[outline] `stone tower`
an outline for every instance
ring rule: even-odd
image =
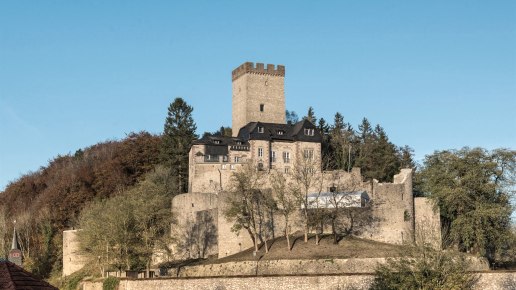
[[[268,123],[277,123],[286,124],[285,109],[285,100],[284,87],[285,67],[282,65],[276,65],[268,64],[266,68],[263,63],[257,63],[247,62],[232,71],[232,90],[233,94],[232,101],[232,132],[233,136],[237,136],[240,129],[250,122],[254,122],[258,121]]]

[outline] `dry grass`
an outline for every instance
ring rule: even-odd
[[[303,234],[297,232],[291,239],[293,246],[291,251],[288,251],[286,240],[283,236],[272,241],[269,241],[269,253],[265,253],[264,245],[261,245],[259,252],[255,255],[253,254],[254,248],[250,248],[234,255],[222,258],[217,260],[204,261],[210,263],[222,263],[236,261],[267,260],[290,259],[319,259],[340,258],[344,259],[349,258],[364,258],[395,257],[400,256],[402,252],[403,246],[384,243],[352,237],[345,237],[340,240],[338,244],[333,244],[333,236],[329,235],[324,235],[320,241],[319,245],[315,245],[315,236],[311,236],[306,244],[303,240]]]

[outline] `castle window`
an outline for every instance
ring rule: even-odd
[[[214,144],[221,144],[221,141],[219,140],[214,140],[214,142],[213,140]]]
[[[264,104],[260,104],[260,112],[264,112]]]
[[[314,136],[314,129],[310,129],[306,128],[304,130],[304,135],[309,136]]]
[[[304,159],[307,160],[313,160],[314,154],[314,150],[312,149],[305,149],[304,152]]]
[[[236,144],[238,145],[242,145],[242,141],[237,141]]]
[[[290,161],[290,156],[289,152],[283,152],[283,159],[284,163],[289,163]]]
[[[258,128],[258,133],[264,133],[264,127],[260,126]]]
[[[279,135],[284,135],[284,131],[282,130],[278,130],[277,133]]]
[[[289,167],[285,167],[284,169],[284,173],[287,174],[290,172],[290,168]]]
[[[234,170],[235,168],[235,167],[232,163],[230,166],[230,170]]]
[[[234,162],[236,163],[240,162],[240,157],[239,156],[235,156],[234,158]]]
[[[260,147],[258,149],[258,157],[263,157],[263,149],[264,148]]]
[[[264,166],[263,163],[258,163],[258,169],[259,171],[263,171],[264,170]]]
[[[223,164],[222,167],[223,170],[227,169],[227,165],[225,164]]]
[[[271,162],[276,162],[276,153],[277,152],[273,151],[271,153]]]
[[[223,155],[223,162],[228,162],[228,156],[227,155]]]

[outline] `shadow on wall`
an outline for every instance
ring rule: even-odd
[[[206,258],[211,255],[218,253],[217,244],[217,226],[214,217],[217,213],[216,208],[211,210],[205,210],[196,212],[194,218],[188,220],[182,232],[178,233],[177,237],[178,243],[178,250],[182,255],[182,259],[189,259]]]

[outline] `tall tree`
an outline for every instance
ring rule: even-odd
[[[492,263],[495,259],[497,253],[509,243],[510,237],[510,218],[512,210],[510,199],[513,195],[516,169],[516,150],[498,149],[490,152],[481,148],[465,148],[459,150],[438,151],[431,155],[426,156],[422,170],[418,174],[422,186],[422,190],[435,200],[440,209],[444,229],[449,229],[449,236],[453,246],[462,251],[475,252],[483,255]]]
[[[186,103],[182,98],[177,98],[170,105],[168,109],[168,114],[165,122],[161,154],[163,163],[169,168],[171,175],[175,178],[176,186],[173,194],[180,194],[188,191],[188,154],[192,143],[197,137],[196,132],[196,125],[192,116],[193,108]]]
[[[334,163],[333,168],[336,169],[340,169],[349,171],[354,166],[355,160],[355,156],[359,146],[356,141],[357,139],[354,131],[350,123],[344,123],[344,118],[338,111],[334,118],[334,123],[330,131],[331,148],[333,153],[333,157],[332,159]]]
[[[293,124],[298,122],[299,120],[299,118],[296,112],[294,111],[292,111],[286,110],[286,120],[288,124]]]
[[[310,106],[307,113],[307,116],[303,118],[309,121],[313,124],[317,124],[317,119],[315,115],[315,113],[313,107]]]

